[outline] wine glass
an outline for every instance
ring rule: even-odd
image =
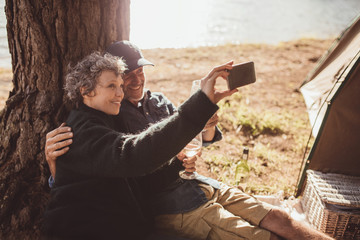
[[[194,156],[201,150],[202,144],[202,134],[200,133],[188,143],[183,150],[182,150],[186,157],[189,158],[193,157]],[[179,172],[180,177],[188,180],[195,179],[195,174],[191,172],[187,172],[184,170],[183,170]]]
[[[201,80],[194,80],[192,83],[191,92],[190,90],[190,95],[194,94],[198,89],[200,89],[201,84]]]
[[[187,158],[190,158],[194,156],[201,150],[202,144],[202,132],[201,132],[187,144],[183,150],[182,150]],[[196,178],[195,177],[195,174],[190,172],[185,172],[187,171],[183,170],[179,172],[180,177],[187,180]],[[190,95],[194,94],[198,89],[200,89],[201,84],[201,80],[194,80],[192,83],[191,92],[190,90]]]

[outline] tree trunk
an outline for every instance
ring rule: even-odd
[[[69,63],[73,64],[95,50],[101,51],[114,40],[129,39],[129,14],[130,0],[73,0],[69,1],[57,0],[47,1],[25,0],[6,0],[5,13],[6,11],[9,49],[12,57],[13,83],[14,87],[10,93],[4,109],[0,114],[0,239],[35,239],[40,237],[40,231],[41,219],[49,197],[49,188],[47,184],[49,173],[44,154],[45,136],[47,132],[53,129],[63,121],[68,112],[63,102],[63,78]]]

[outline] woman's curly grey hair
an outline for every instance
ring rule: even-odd
[[[84,58],[73,67],[69,66],[67,74],[65,78],[65,89],[67,97],[74,103],[78,106],[79,103],[83,102],[83,95],[86,95],[92,92],[95,88],[99,77],[103,71],[110,71],[114,72],[117,76],[122,74],[126,70],[126,66],[122,59],[118,57],[113,56],[109,54],[101,54],[98,52],[94,52]],[[83,92],[81,93],[80,89],[83,89]]]

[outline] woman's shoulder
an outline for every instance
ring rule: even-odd
[[[68,118],[66,121],[67,125],[77,128],[81,127],[98,125],[101,126],[105,126],[111,128],[113,127],[114,123],[113,116],[110,116],[102,112],[98,111],[94,109],[86,109],[79,107],[81,108],[73,109],[70,113]]]

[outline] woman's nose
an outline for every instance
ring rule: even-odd
[[[116,90],[116,96],[123,96],[124,95],[123,88],[124,87],[117,87]]]

